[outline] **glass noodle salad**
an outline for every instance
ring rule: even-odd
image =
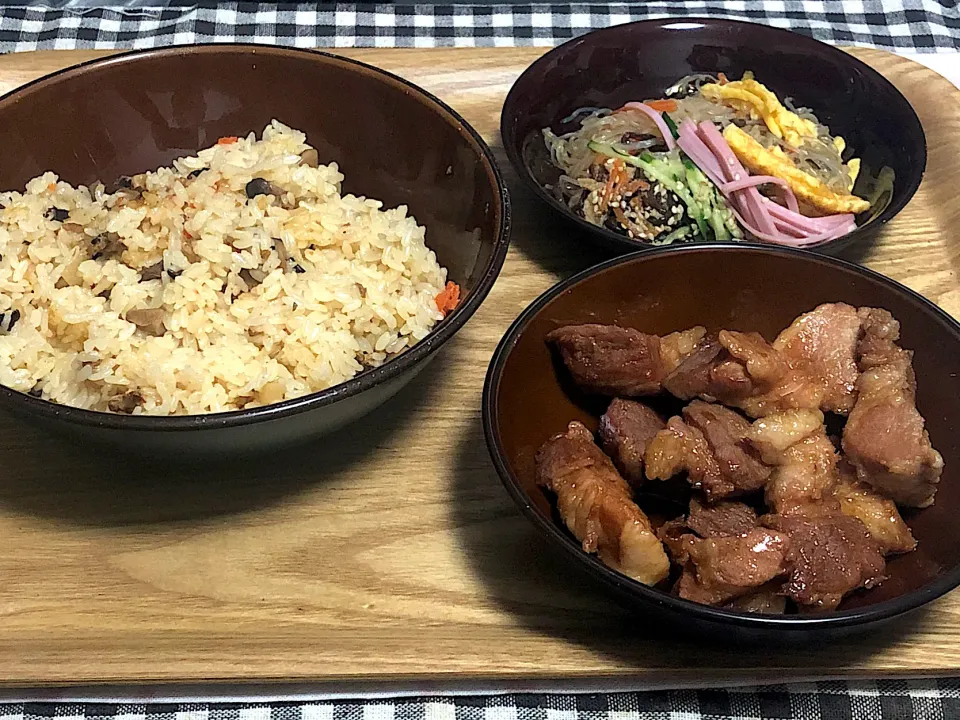
[[[740,80],[730,81],[721,73],[716,76],[701,74],[683,77],[659,99],[628,103],[619,109],[581,108],[564,122],[579,121],[580,129],[558,137],[548,127],[542,131],[553,162],[563,172],[552,191],[586,221],[641,241],[657,244],[748,239],[799,247],[810,246],[842,236],[856,228],[855,216],[868,210],[872,202],[851,194],[861,166],[858,158],[844,159],[846,144],[842,137],[832,135],[809,109],[794,107],[788,97],[783,103],[748,71]],[[892,185],[887,168],[881,175]]]

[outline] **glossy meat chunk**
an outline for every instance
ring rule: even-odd
[[[742,535],[748,532],[759,524],[756,511],[746,504],[735,501],[721,501],[714,504],[706,504],[701,502],[696,498],[692,498],[690,504],[689,513],[685,523],[688,528],[702,538]]]
[[[916,543],[911,531],[904,521],[894,502],[880,495],[868,486],[856,481],[855,477],[842,472],[840,479],[832,490],[832,497],[836,500],[841,512],[862,522],[871,536],[878,544],[884,555],[909,552],[915,549]]]
[[[687,545],[684,569],[677,586],[677,592],[682,598],[710,605],[722,605],[740,596],[747,594],[786,572],[786,561],[790,545],[789,538],[782,534],[765,528],[754,528],[743,535],[703,539],[699,538],[691,539]]]
[[[752,508],[742,503],[734,501],[722,501],[712,504],[707,504],[694,497],[690,499],[688,516],[668,521],[659,528],[658,535],[666,546],[673,559],[686,558],[686,546],[695,538],[713,538],[744,535],[759,525],[758,516]]]
[[[772,529],[787,534],[790,540],[786,563],[789,568],[789,575],[783,587],[784,593],[800,605],[813,609],[826,610],[834,609],[845,595],[857,589],[873,587],[884,579],[885,563],[878,544],[858,519],[841,514],[807,517],[802,515],[765,517],[764,523]]]
[[[699,400],[695,400],[684,408],[683,415],[686,422],[702,432],[719,467],[721,474],[732,486],[735,493],[749,492],[763,487],[770,475],[771,469],[759,459],[758,454],[744,438],[751,424],[739,414],[723,406]],[[719,493],[713,493],[713,497],[719,497]],[[708,490],[708,497],[712,496]]]
[[[765,491],[765,502],[772,511],[783,514],[803,512],[806,506],[821,502],[831,491],[838,479],[837,464],[839,458],[834,447],[825,432],[821,429],[787,449],[771,476]]]
[[[861,323],[856,308],[844,303],[822,304],[812,311],[800,316],[778,336],[773,345],[793,368],[813,378],[823,389],[819,407],[824,411],[846,414],[852,409],[855,398],[855,386],[859,373],[856,361],[856,350],[861,331]]]
[[[659,337],[642,333],[634,329],[608,325],[587,324],[562,327],[548,334],[547,341],[558,349],[566,367],[579,387],[588,393],[618,397],[635,397],[658,393],[666,369],[661,359]]]
[[[898,504],[916,507],[925,507],[932,504],[943,467],[942,457],[932,446],[924,421],[916,406],[916,381],[912,365],[912,352],[898,347],[899,326],[886,310],[860,308],[865,333],[859,348],[859,364],[861,371],[857,384],[858,397],[843,431],[843,449],[856,469],[859,479]]]
[[[700,343],[663,381],[663,388],[680,399],[687,400],[699,397],[703,399],[736,406],[744,399],[766,391],[786,372],[786,365],[769,344],[757,333],[746,333],[724,330],[715,335],[708,335]]]
[[[536,459],[537,482],[556,494],[559,512],[568,528],[581,543],[585,552],[596,553],[605,564],[643,583],[654,584],[664,579],[669,571],[669,560],[646,515],[633,501],[629,486],[619,474],[609,458],[597,447],[589,430],[579,422],[571,422],[565,432],[550,439],[538,451]]]
[[[674,371],[685,358],[693,353],[706,336],[706,328],[702,326],[696,326],[689,329],[672,333],[660,338],[660,353],[666,374]]]
[[[665,423],[661,417],[649,407],[640,402],[618,398],[611,402],[599,423],[599,434],[603,450],[610,456],[617,468],[632,485],[639,485],[644,481],[643,468],[643,458],[648,444],[657,433],[665,427]]]
[[[750,427],[750,423],[737,413],[722,406],[694,399],[683,411],[683,419],[673,418],[667,423],[667,428],[656,435],[648,444],[646,458],[648,478],[664,480],[685,471],[692,486],[703,491],[710,501],[759,489],[764,485],[770,474],[770,468],[761,461],[757,454],[745,440],[745,434]]]
[[[706,439],[700,430],[687,424],[684,420],[678,417],[668,419],[666,428],[658,433],[650,442],[645,453],[645,475],[652,480],[666,480],[683,472],[687,473],[689,482],[693,487],[704,490],[708,495],[723,496],[728,495],[735,490],[733,484],[722,475],[719,464],[714,456]]]
[[[763,460],[770,464],[779,464],[786,450],[823,427],[824,419],[822,411],[809,410],[790,410],[756,420],[746,434],[746,438],[760,454]]]

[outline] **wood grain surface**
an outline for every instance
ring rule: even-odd
[[[747,653],[670,638],[619,608],[594,583],[545,546],[505,493],[489,461],[479,420],[480,391],[489,357],[506,327],[528,303],[557,280],[602,259],[549,215],[507,172],[515,200],[514,242],[500,278],[481,310],[415,382],[385,407],[381,416],[282,458],[238,468],[187,470],[147,466],[73,447],[0,417],[0,682],[14,686],[104,682],[376,680],[624,678],[636,683],[702,684],[855,675],[931,674],[960,668],[960,592],[937,602],[905,626],[836,645]],[[926,180],[914,200],[884,232],[880,243],[856,259],[905,283],[960,317],[957,162],[960,151],[960,91],[927,68],[879,51],[856,51],[900,87],[921,115],[930,148]],[[496,149],[506,170],[497,130],[501,101],[514,79],[542,50],[369,50],[344,53],[398,73],[442,97],[465,116]],[[0,57],[0,90],[5,91],[34,78],[101,53],[47,52]]]

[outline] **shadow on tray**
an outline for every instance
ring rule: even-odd
[[[525,185],[510,166],[502,147],[496,146],[493,150],[511,193],[512,217],[511,246],[546,271],[564,278],[613,257],[618,253],[594,244],[589,235],[554,211]]]
[[[550,545],[512,503],[488,457],[482,430],[478,419],[461,440],[453,488],[456,528],[469,563],[487,590],[489,600],[526,627],[540,634],[554,636],[638,668],[659,667],[685,668],[696,667],[773,673],[777,667],[809,668],[808,675],[822,674],[826,665],[837,667],[862,665],[869,657],[914,631],[929,614],[920,610],[899,623],[831,644],[829,662],[824,659],[825,643],[807,640],[800,644],[776,644],[780,651],[765,646],[762,658],[756,653],[731,653],[731,647],[742,645],[727,638],[685,634],[682,627],[620,604],[612,592],[566,557],[561,550]]]
[[[225,459],[194,465],[183,463],[166,465],[160,460],[144,460],[115,454],[109,448],[83,447],[26,425],[16,425],[8,416],[0,416],[0,428],[8,440],[0,445],[0,507],[84,526],[123,526],[152,523],[195,521],[272,506],[291,496],[336,478],[377,448],[389,443],[391,437],[430,395],[423,390],[435,383],[445,361],[442,354],[427,366],[418,377],[379,409],[377,422],[366,424],[362,433],[350,427],[303,446],[240,461]]]

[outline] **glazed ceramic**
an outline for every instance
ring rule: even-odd
[[[555,182],[560,172],[552,165],[540,131],[547,126],[559,134],[578,128],[578,123],[562,123],[574,110],[584,107],[619,107],[626,102],[662,97],[665,90],[686,74],[723,72],[736,79],[749,69],[781,98],[790,97],[799,106],[810,107],[835,135],[843,136],[856,156],[862,158],[862,170],[854,192],[867,196],[871,180],[884,165],[895,172],[894,190],[887,203],[879,203],[858,218],[859,228],[843,237],[815,247],[818,252],[833,254],[875,233],[907,204],[920,185],[926,163],[926,145],[923,129],[912,107],[893,85],[867,65],[847,53],[803,35],[763,25],[726,20],[689,18],[652,20],[611,27],[586,34],[549,51],[522,74],[509,92],[501,116],[501,133],[508,158],[526,184],[552,209],[570,220],[587,238],[622,254],[651,246],[588,223],[569,210],[543,187]]]
[[[636,253],[596,266],[548,290],[522,313],[503,338],[489,367],[483,395],[483,421],[489,450],[503,483],[520,508],[549,541],[620,594],[639,612],[656,612],[698,630],[735,629],[742,634],[840,632],[899,617],[960,585],[960,545],[956,541],[956,517],[960,502],[960,368],[960,324],[924,298],[892,280],[851,263],[802,251],[764,246],[711,244]],[[534,481],[534,456],[540,445],[577,419],[595,431],[605,403],[582,396],[567,380],[561,364],[543,341],[547,333],[560,326],[579,323],[616,323],[659,335],[701,324],[712,330],[727,329],[758,331],[770,340],[800,314],[828,301],[886,308],[902,323],[902,346],[915,351],[914,362],[918,384],[918,404],[933,443],[944,457],[945,468],[934,506],[903,513],[918,541],[917,551],[888,560],[889,579],[877,588],[848,597],[835,612],[814,615],[769,616],[741,613],[692,603],[643,585],[609,569],[593,556],[585,553],[554,515],[549,499]]]
[[[305,132],[323,162],[336,161],[346,177],[342,191],[381,199],[387,208],[405,204],[427,231],[426,242],[463,290],[462,303],[419,344],[386,364],[322,392],[261,408],[212,415],[173,417],[126,416],[67,408],[0,387],[0,407],[84,441],[100,440],[138,451],[158,450],[178,455],[209,451],[217,453],[264,450],[315,437],[359,418],[393,396],[476,311],[497,277],[507,251],[510,213],[507,193],[490,152],[477,133],[459,115],[428,93],[393,75],[361,63],[319,52],[249,45],[187,46],[128,53],[70,68],[30,83],[0,99],[0,132],[9,139],[0,168],[0,188],[22,188],[28,180],[50,169],[72,184],[87,184],[153,169],[215,143],[219,137],[260,132],[273,118]]]

